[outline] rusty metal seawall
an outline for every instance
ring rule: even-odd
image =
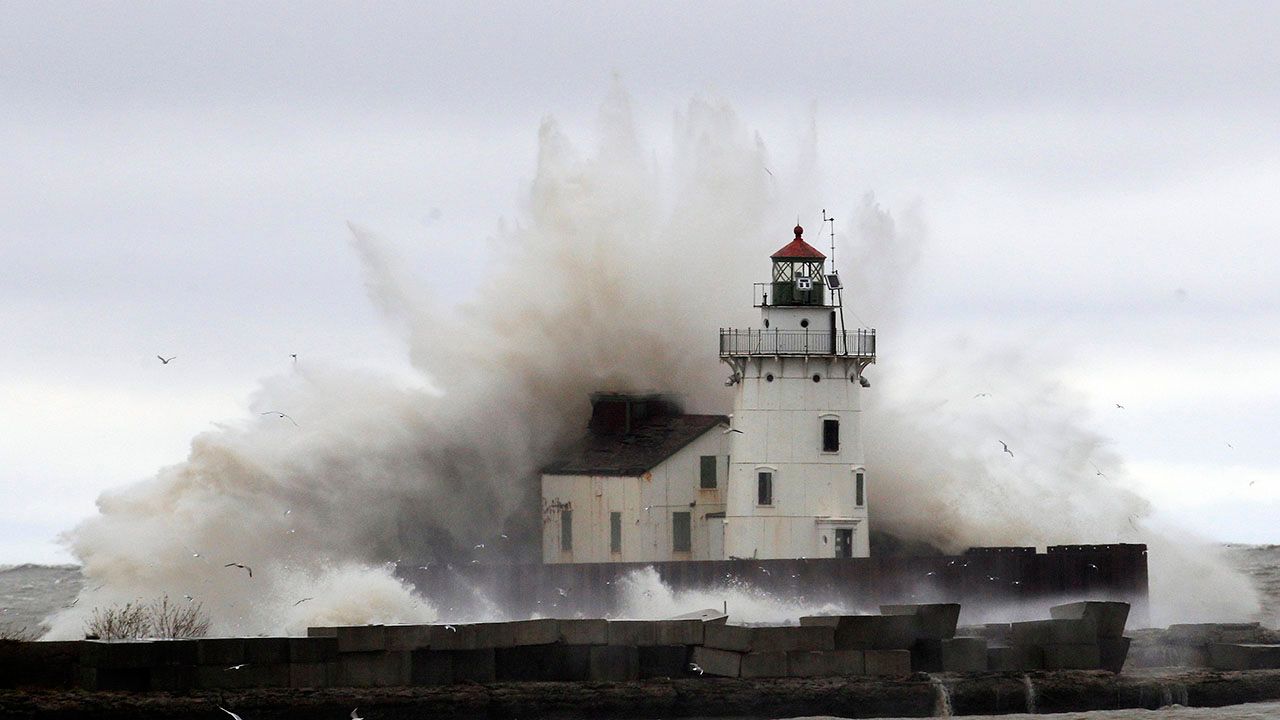
[[[811,607],[830,603],[846,610],[874,612],[881,603],[960,602],[967,612],[962,622],[975,623],[1022,614],[1034,616],[1053,603],[1080,599],[1117,600],[1130,603],[1134,627],[1146,626],[1149,616],[1147,549],[1143,544],[1049,546],[1044,554],[1028,547],[977,547],[956,556],[942,556],[710,561],[517,565],[432,563],[423,567],[403,565],[397,571],[437,605],[443,617],[464,619],[481,606],[497,607],[513,617],[536,615],[548,617],[617,616],[623,609],[625,577],[650,567],[672,591],[737,587]]]

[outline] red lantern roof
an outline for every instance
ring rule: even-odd
[[[798,225],[794,228],[795,237],[792,241],[771,256],[775,260],[825,260],[825,255],[810,245],[802,238],[803,228]]]

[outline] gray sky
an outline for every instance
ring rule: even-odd
[[[404,246],[436,293],[466,297],[453,279],[485,262],[498,220],[518,221],[534,166],[539,121],[555,115],[572,135],[585,136],[616,72],[652,145],[668,148],[672,115],[699,94],[724,98],[762,136],[779,163],[793,157],[811,117],[817,118],[823,204],[844,209],[870,190],[889,208],[916,207],[929,229],[929,243],[908,309],[910,325],[883,348],[909,357],[913,338],[962,336],[979,347],[1022,347],[1052,366],[1078,393],[1164,521],[1217,539],[1280,543],[1280,296],[1275,285],[1280,256],[1280,54],[1274,41],[1280,10],[1274,3],[1134,4],[808,3],[795,7],[749,3],[381,4],[4,4],[0,6],[0,486],[0,563],[66,559],[52,538],[92,511],[99,491],[144,478],[184,457],[192,435],[244,415],[260,378],[289,371],[289,354],[407,374],[402,342],[367,301],[345,222],[354,221]],[[154,355],[179,356],[162,368]]]

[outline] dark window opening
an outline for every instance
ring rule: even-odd
[[[802,319],[800,322],[800,326],[803,328],[807,328],[809,326],[809,322],[808,319]]]
[[[852,529],[842,528],[835,530],[835,539],[834,556],[838,558],[848,558],[852,557]]]
[[[765,377],[766,381],[771,383],[774,379],[774,375],[771,373],[767,373]]]
[[[861,472],[857,472],[855,476],[855,502],[856,506],[860,507],[864,505],[864,474]]]
[[[824,452],[839,452],[839,419],[824,419],[822,423],[822,440]]]
[[[622,512],[610,512],[610,553],[620,553],[622,549]]]
[[[717,486],[717,456],[701,456],[700,461],[700,487],[703,489],[715,489]]]
[[[773,505],[773,477],[772,472],[764,471],[758,472],[758,505]]]
[[[820,374],[815,373],[812,377],[813,382],[817,383],[820,382],[821,378]]]
[[[561,551],[572,551],[572,510],[561,510]]]
[[[686,552],[691,550],[691,513],[687,512],[674,512],[672,516],[673,547],[673,551],[680,552]]]

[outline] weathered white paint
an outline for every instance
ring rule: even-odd
[[[852,556],[869,556],[867,504],[870,480],[864,469],[858,375],[861,359],[828,355],[805,357],[752,357],[738,359],[742,380],[738,383],[732,425],[742,433],[731,433],[731,462],[725,526],[725,552],[728,557],[784,558],[835,557],[835,529],[853,529]],[[763,470],[773,471],[773,505],[757,505],[757,473]],[[823,419],[837,419],[840,424],[840,444],[837,452],[823,452]],[[864,471],[864,504],[857,505],[855,476]]]
[[[723,424],[712,428],[642,476],[636,477],[569,475],[542,475],[543,562],[548,563],[634,562],[719,559],[723,557],[723,538],[718,536],[721,521],[707,518],[707,514],[723,512],[727,474],[729,442]],[[690,512],[691,546],[688,552],[673,551],[672,512]],[[717,488],[700,489],[700,458],[704,455],[717,456]],[[622,541],[620,553],[610,553],[610,516],[612,512],[622,512]],[[561,549],[561,510],[567,506],[572,509],[572,550]]]

